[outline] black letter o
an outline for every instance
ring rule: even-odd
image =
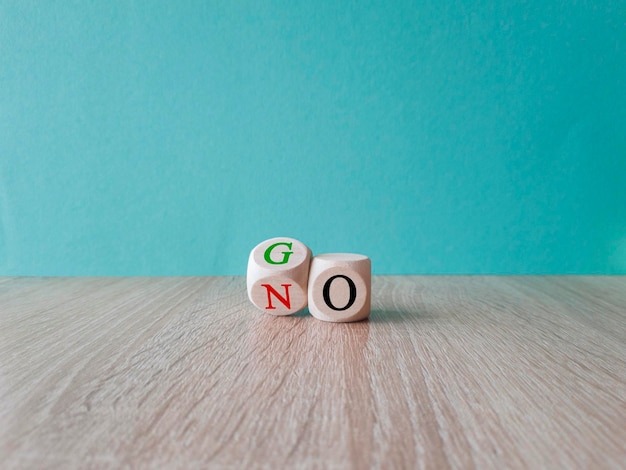
[[[329,278],[324,285],[323,290],[323,297],[326,304],[332,309],[336,311],[343,311],[348,309],[352,306],[356,299],[356,287],[354,283],[351,279],[344,275],[336,275]],[[343,278],[348,282],[350,294],[348,303],[344,307],[340,308],[335,307],[332,303],[330,297],[330,287],[332,283],[336,278]]]

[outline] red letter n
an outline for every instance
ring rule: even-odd
[[[267,290],[268,301],[268,305],[265,309],[277,309],[272,304],[271,294],[272,294],[288,309],[290,309],[290,300],[288,287],[292,284],[281,284],[285,289],[285,297],[281,296],[271,285],[267,284],[261,284],[261,286],[265,287]]]

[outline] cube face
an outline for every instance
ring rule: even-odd
[[[263,241],[252,250],[249,257],[247,273],[247,287],[249,299],[256,307],[265,312],[274,315],[289,315],[301,310],[307,306],[307,290],[311,253],[310,249],[305,245],[297,240],[287,237],[278,237]]]
[[[368,318],[371,308],[371,262],[368,257],[356,254],[337,253],[316,256],[312,260],[309,275],[308,298],[309,310],[313,316],[320,320],[332,322],[348,322],[362,320]]]
[[[307,292],[306,283],[304,286],[287,277],[279,276],[267,278],[260,278],[253,283],[249,290],[249,297],[252,303],[265,313],[279,316],[290,315],[304,309],[307,305]]]
[[[310,249],[300,241],[287,237],[278,237],[263,241],[259,244],[251,251],[249,263],[253,263],[254,266],[271,274],[274,272],[278,273],[288,271],[296,270],[302,267],[306,267],[308,272],[311,254]]]

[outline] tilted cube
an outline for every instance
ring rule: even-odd
[[[311,256],[311,250],[301,242],[292,238],[284,237],[279,237],[263,241],[252,250],[249,257],[247,271],[247,290],[250,301],[260,310],[273,315],[289,315],[301,310],[307,306],[307,288]]]

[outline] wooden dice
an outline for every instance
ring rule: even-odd
[[[267,240],[256,246],[250,253],[247,270],[247,290],[250,301],[258,308],[267,313],[274,315],[290,315],[306,307],[307,303],[307,291],[311,252],[307,246],[295,239],[286,237],[279,237]]]
[[[308,296],[309,311],[316,319],[332,322],[349,322],[362,320],[368,318],[371,308],[371,262],[369,258],[363,255],[342,253],[316,255],[312,260],[309,273]]]
[[[290,315],[308,306],[311,314],[317,319],[332,322],[349,322],[362,320],[369,317],[371,306],[371,261],[365,255],[341,253],[319,255],[311,258],[311,250],[305,245],[297,240],[286,237],[268,239],[256,246],[250,253],[247,271],[247,290],[250,301],[260,310],[273,315]]]

